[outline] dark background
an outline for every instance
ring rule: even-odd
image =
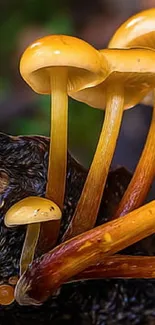
[[[0,131],[15,135],[24,134],[36,134],[49,135],[50,110],[49,97],[34,94],[21,78],[19,74],[18,68],[20,57],[25,48],[34,40],[47,34],[58,33],[73,35],[81,38],[89,42],[99,49],[106,47],[109,40],[119,25],[129,17],[141,10],[151,7],[155,7],[155,0],[65,0],[0,0]],[[70,100],[69,103],[69,149],[82,164],[89,166],[95,149],[101,126],[105,112],[91,108],[86,105]],[[150,121],[152,108],[141,105],[139,105],[134,108],[125,112],[124,115],[119,139],[112,166],[123,165],[133,171],[136,165],[146,137]],[[151,197],[154,197],[152,189]]]

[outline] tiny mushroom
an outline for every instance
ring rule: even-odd
[[[7,284],[4,284],[0,285],[0,305],[5,305],[5,306],[9,305],[14,302],[14,288],[11,286]]]
[[[46,192],[46,197],[54,201],[59,206],[61,210],[63,209],[66,175],[67,153],[67,132],[68,110],[68,91],[78,91],[87,87],[93,86],[102,81],[104,72],[101,68],[101,63],[100,56],[97,50],[83,40],[74,37],[63,35],[50,35],[36,41],[28,47],[21,58],[20,67],[20,71],[23,78],[35,92],[42,94],[52,94],[51,107],[51,136],[49,157],[48,178]],[[51,226],[51,231],[49,231],[50,223],[47,230],[46,226],[43,222],[41,228],[45,228],[42,234],[48,232],[49,242],[52,246],[53,242],[56,242],[59,230],[57,226]],[[44,247],[45,250],[48,250],[50,245],[48,247]]]
[[[149,131],[145,145],[142,154],[138,163],[132,179],[117,209],[113,217],[114,218],[125,215],[127,213],[138,207],[143,203],[153,181],[155,173],[155,168],[154,170],[155,162],[155,102],[154,104],[152,118]],[[133,16],[120,26],[112,38],[109,44],[109,48],[121,48],[142,47],[149,48],[155,51],[155,8],[143,11]],[[147,105],[154,101],[154,90],[144,98],[142,102]],[[147,76],[146,81],[147,83]]]
[[[38,238],[40,230],[40,222],[46,222],[54,220],[60,220],[62,215],[61,211],[57,205],[53,202],[47,199],[39,197],[35,197],[31,196],[33,197],[28,197],[18,202],[11,207],[7,212],[5,216],[4,222],[7,227],[12,227],[20,225],[28,225],[24,244],[21,256],[20,265],[20,275],[26,270],[28,266],[32,261],[34,256]]]
[[[106,49],[99,51],[103,58],[103,63],[106,62],[108,69],[107,77],[103,82],[96,86],[74,93],[70,93],[70,96],[78,100],[86,103],[95,108],[105,109],[105,117],[99,141],[84,187],[72,220],[64,236],[63,240],[68,239],[78,234],[93,228],[95,223],[102,195],[104,188],[110,165],[114,152],[122,118],[123,110],[133,107],[136,104],[155,86],[155,71],[154,67],[155,57],[155,52],[148,49]]]

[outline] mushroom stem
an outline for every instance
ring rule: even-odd
[[[100,262],[106,256],[111,255],[154,233],[155,231],[155,201],[152,202],[138,209],[123,217],[95,228],[72,239],[56,247],[54,250],[47,253],[36,260],[22,276],[17,283],[15,296],[19,304],[26,305],[33,304],[37,304],[46,300],[57,288],[80,272],[89,267]]]
[[[133,176],[129,185],[119,205],[117,210],[112,219],[115,219],[128,213],[139,207],[144,201],[152,183],[155,175],[155,103],[154,105],[152,119],[149,131],[145,145],[141,156]]]
[[[63,209],[64,196],[65,190],[66,174],[67,158],[67,141],[68,119],[68,106],[67,83],[67,69],[62,67],[55,67],[51,69],[51,85],[52,103],[51,112],[52,110],[51,119],[51,137],[49,155],[48,178],[46,190],[46,197],[54,201],[58,205],[61,210]]]
[[[93,266],[74,276],[75,277],[68,282],[71,282],[85,280],[97,279],[108,278],[146,278],[144,279],[151,278],[155,278],[155,257],[145,256],[135,256],[117,255],[113,255],[115,256],[110,256],[104,257],[104,261],[99,264]]]
[[[106,98],[106,106],[105,117],[98,144],[84,187],[80,198],[73,217],[71,222],[63,237],[63,241],[86,231],[93,228],[95,224],[101,200],[107,177],[111,162],[114,152],[121,124],[124,105],[124,94],[123,87],[118,85],[115,85],[107,87]]]
[[[51,70],[51,92],[52,96],[51,107],[51,137],[49,153],[48,178],[46,189],[46,198],[53,200],[59,207],[62,211],[63,207],[66,178],[67,154],[67,141],[68,119],[68,106],[67,83],[67,69],[64,67],[53,67]],[[60,221],[56,220],[57,221],[53,221],[41,224],[41,230],[38,244],[42,252],[46,252],[54,246],[58,237],[60,226]]]
[[[32,263],[34,257],[35,251],[35,250],[39,236],[40,230],[40,223],[37,223],[33,224],[27,225],[27,229],[23,247],[22,250],[20,261],[20,276],[25,272],[29,264]]]

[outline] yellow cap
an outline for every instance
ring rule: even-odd
[[[116,83],[121,85],[124,89],[124,105],[126,109],[133,107],[153,89],[155,85],[155,52],[151,50],[147,49],[106,49],[100,51],[103,58],[103,62],[107,62],[108,66],[108,70],[107,77],[103,82],[98,85],[94,87],[90,88],[74,93],[70,93],[70,96],[77,100],[84,102],[93,107],[101,109],[105,108],[106,93],[106,89],[108,85]]]
[[[51,92],[51,88],[49,74],[49,68],[51,73],[53,67],[66,67],[68,74],[68,83],[67,85],[68,91],[76,91],[82,89],[86,87],[95,85],[99,83],[103,78],[103,74],[105,73],[101,68],[101,62],[99,52],[94,48],[86,42],[80,39],[74,37],[63,35],[51,35],[36,41],[27,48],[24,53],[21,59],[20,64],[20,72],[23,78],[30,86],[35,92],[43,94],[48,94]]]
[[[155,8],[152,8],[147,10],[139,12],[139,13],[131,17],[119,27],[113,36],[108,46],[110,48],[118,48],[139,47],[143,47],[153,49],[155,49]],[[153,97],[154,97],[152,92],[150,92],[142,101],[143,104],[152,106],[153,104]]]
[[[53,202],[47,199],[39,197],[28,197],[13,205],[7,212],[5,216],[4,222],[7,227],[11,227],[19,225],[25,225],[29,224],[42,222],[54,220],[58,220],[60,219],[62,214],[61,211],[57,205]]]
[[[110,48],[121,48],[137,46],[146,47],[150,48],[155,49],[155,8],[153,8],[141,12],[135,15],[130,18],[119,27],[113,36],[108,46]]]

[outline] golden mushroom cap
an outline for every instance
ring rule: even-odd
[[[99,51],[103,57],[104,61],[108,61],[108,71],[107,78],[103,82],[98,85],[94,87],[85,89],[81,91],[74,93],[68,93],[71,97],[82,102],[84,102],[93,107],[101,109],[105,108],[106,87],[111,85],[115,83],[122,85],[124,89],[124,108],[127,109],[133,107],[153,89],[155,85],[155,51],[148,49],[106,49]]]
[[[105,72],[101,68],[101,64],[100,55],[98,51],[86,42],[80,39],[71,36],[61,35],[50,35],[37,40],[26,49],[21,58],[20,65],[20,72],[23,78],[30,86],[35,92],[43,94],[48,94],[51,92],[51,88],[49,74],[49,68],[52,74],[52,67],[66,67],[68,72],[68,82],[67,86],[69,91],[74,90],[76,91],[88,86],[92,86],[98,84],[100,80],[103,80],[103,75]]]
[[[7,212],[5,216],[4,222],[7,227],[11,227],[19,225],[25,225],[29,224],[42,222],[54,220],[58,220],[60,219],[62,214],[61,211],[57,205],[53,202],[47,199],[40,197],[35,197],[31,196],[33,197],[28,197],[18,202],[11,207]]]
[[[146,10],[139,13],[131,17],[119,27],[113,36],[109,43],[108,47],[111,48],[116,48],[139,47],[143,47],[153,49],[155,49],[155,8],[151,8],[151,9]],[[151,92],[141,101],[144,105],[148,105],[153,106],[153,92]]]
[[[146,47],[150,48],[155,49],[155,8],[152,8],[141,12],[135,15],[130,18],[119,27],[113,36],[109,43],[108,47],[111,48],[121,48],[137,46]]]

